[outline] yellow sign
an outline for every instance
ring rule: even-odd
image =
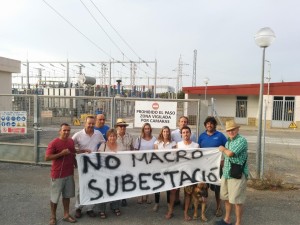
[[[75,126],[80,126],[81,124],[80,120],[78,119],[74,119],[73,124]]]
[[[289,126],[289,128],[297,128],[297,126],[293,121]]]

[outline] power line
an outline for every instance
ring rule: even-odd
[[[95,4],[92,0],[90,0],[93,5],[94,5],[97,10],[107,22],[110,26],[116,33],[120,38],[128,47],[138,58],[139,59],[143,61],[145,61],[140,58],[142,57],[139,57],[139,56],[135,51],[128,43],[120,34],[113,26],[104,15]]]
[[[146,64],[148,68],[148,66],[147,62],[140,57],[136,52],[128,43],[114,27],[109,21],[95,4],[92,0],[89,1],[94,5],[94,6],[96,9],[106,21],[110,26],[116,33],[120,38],[127,46],[138,58],[141,62]],[[96,22],[101,28],[109,38],[116,46],[125,57],[130,60],[121,50],[114,42],[104,30],[100,24],[97,21],[91,13],[90,13],[93,18],[94,18]],[[152,75],[148,72],[147,72],[139,66],[139,64],[136,66],[141,70],[147,74]],[[83,0],[81,0],[82,4],[87,8],[82,1]],[[154,70],[154,69],[150,67],[150,70],[151,68],[153,72]],[[90,12],[88,9],[87,10]]]
[[[99,46],[93,41],[89,38],[77,28],[68,20],[60,13],[53,7],[47,2],[44,0],[42,1],[49,7],[58,15],[66,22],[71,26],[78,32],[83,36],[97,48],[110,58],[114,60],[109,53],[108,53]]]
[[[88,8],[83,2],[82,0],[79,1],[82,3],[82,4],[86,9],[91,16],[97,24],[106,35],[109,39],[121,53],[124,56],[129,60],[130,60],[121,49],[114,41],[105,30],[98,21]]]

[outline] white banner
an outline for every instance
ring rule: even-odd
[[[160,128],[164,126],[169,126],[170,129],[176,129],[177,115],[177,102],[153,101],[135,101],[135,115],[134,126],[137,127],[142,127],[144,123],[149,122],[147,123],[151,123],[152,128]]]
[[[220,184],[220,179],[219,175],[221,154],[217,148],[199,149],[154,150],[140,151],[127,151],[115,153],[107,152],[100,153],[80,154],[76,156],[78,165],[80,196],[80,205],[86,205],[93,204],[129,198],[174,189],[203,181],[207,183]]]

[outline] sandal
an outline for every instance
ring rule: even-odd
[[[101,220],[102,219],[106,219],[107,217],[106,213],[105,212],[101,212],[99,213],[100,215]]]
[[[114,209],[113,211],[116,216],[120,216],[121,215],[121,211],[118,209]]]
[[[166,219],[171,219],[174,215],[175,214],[171,213],[168,212],[165,216]]]
[[[55,217],[54,219],[53,216],[50,220],[49,225],[56,225],[57,222]]]
[[[71,216],[70,215],[67,217],[62,219],[62,220],[70,223],[74,223],[77,222],[76,219],[75,219]]]
[[[184,219],[186,221],[191,221],[192,218],[189,216],[185,216]]]
[[[220,208],[216,210],[215,216],[217,217],[221,217],[223,214],[223,212],[221,208]]]

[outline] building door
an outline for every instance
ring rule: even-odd
[[[294,113],[295,97],[275,96],[274,95],[273,103],[273,107],[272,122],[271,126],[275,128],[288,128],[292,121],[293,123],[294,119]]]
[[[237,96],[236,103],[236,112],[235,119],[236,123],[241,124],[247,125],[248,124],[247,111],[247,103],[248,97],[246,96]]]

